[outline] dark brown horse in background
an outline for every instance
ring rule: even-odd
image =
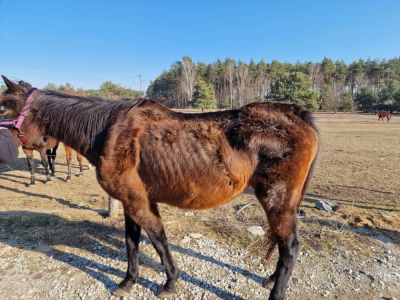
[[[98,182],[110,196],[121,201],[124,207],[128,264],[126,276],[113,293],[118,296],[127,296],[138,277],[138,252],[141,229],[145,230],[159,255],[166,271],[167,281],[158,295],[162,299],[176,294],[175,284],[178,278],[178,269],[172,258],[157,205],[160,202],[188,209],[207,209],[224,204],[251,186],[267,215],[270,233],[270,244],[267,257],[278,244],[279,258],[275,272],[266,280],[265,285],[272,289],[269,299],[283,299],[288,281],[297,259],[300,244],[296,214],[299,205],[304,196],[318,150],[319,138],[310,113],[297,105],[268,102],[252,103],[239,109],[199,114],[186,114],[173,111],[155,101],[145,99],[112,101],[71,96],[54,92],[39,90],[32,97],[31,111],[21,128],[26,134],[39,136],[46,135],[54,137],[78,151],[88,159],[96,168]],[[4,105],[11,114],[18,113],[24,105],[28,89],[3,77],[8,89],[0,98],[0,105]]]
[[[387,118],[387,121],[388,123],[391,118],[391,114],[386,112],[375,112],[375,115],[378,115],[378,123],[381,118],[383,122],[384,117],[385,118]]]

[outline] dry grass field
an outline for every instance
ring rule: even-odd
[[[400,116],[394,115],[389,123],[380,121],[374,115],[362,114],[342,114],[316,113],[315,117],[321,136],[321,148],[312,183],[302,205],[307,217],[300,220],[302,251],[313,254],[340,251],[347,253],[355,252],[366,260],[376,254],[373,249],[380,243],[391,246],[392,251],[400,251]],[[66,166],[64,150],[60,146],[57,159],[57,177],[48,185],[44,185],[44,173],[36,153],[37,177],[36,187],[28,187],[30,175],[25,157],[21,151],[18,161],[8,165],[0,165],[0,260],[3,247],[11,246],[22,251],[45,253],[49,248],[63,251],[67,248],[91,248],[95,242],[112,235],[118,246],[123,248],[123,215],[116,219],[106,219],[90,210],[107,208],[107,196],[97,183],[94,170],[88,170],[87,161],[83,178],[73,177],[70,183],[66,183]],[[162,206],[161,211],[171,244],[177,244],[182,237],[192,232],[197,232],[222,243],[243,249],[249,255],[259,256],[262,251],[263,241],[246,231],[247,226],[260,225],[267,229],[266,220],[258,204],[247,208],[239,214],[235,214],[235,208],[255,199],[250,190],[239,196],[227,205],[213,210],[195,212],[195,217],[187,217],[186,212],[172,207]],[[329,200],[338,203],[338,209],[334,213],[322,212],[314,207],[317,200]],[[381,291],[371,298],[365,297],[377,290],[372,285],[361,294],[353,293],[351,299],[381,299]],[[289,295],[289,299],[319,299],[301,290],[295,295]],[[0,269],[0,278],[18,276],[10,269]],[[325,297],[333,299],[345,299],[339,288]],[[24,214],[28,211],[43,212],[37,215]],[[272,262],[262,262],[272,267],[275,262],[273,257]],[[77,160],[74,160],[74,170],[78,172]],[[209,299],[226,298],[220,296]],[[396,291],[392,296],[400,294]]]

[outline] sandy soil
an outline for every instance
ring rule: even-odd
[[[377,116],[365,114],[332,114],[316,113],[316,118],[321,134],[321,149],[312,184],[302,205],[308,218],[300,220],[301,235],[303,240],[302,253],[289,286],[287,299],[387,299],[400,296],[399,278],[400,224],[399,218],[400,204],[400,117],[396,115],[388,122],[377,122]],[[105,219],[101,216],[85,214],[86,210],[107,208],[107,196],[97,183],[94,170],[89,170],[87,161],[83,178],[73,177],[71,182],[65,183],[66,171],[65,154],[60,146],[57,161],[57,177],[52,179],[52,184],[44,185],[44,169],[38,165],[36,187],[27,187],[31,177],[22,150],[16,163],[0,166],[0,212],[42,211],[39,217],[20,215],[0,215],[0,299],[104,299],[121,279],[126,267],[123,239],[123,216],[116,220]],[[250,235],[246,230],[248,226],[259,225],[267,229],[266,221],[258,204],[248,208],[239,215],[235,215],[235,207],[255,199],[249,191],[223,207],[205,212],[195,212],[193,217],[186,216],[184,211],[164,206],[160,207],[171,244],[176,246],[174,253],[180,267],[187,266],[178,286],[182,296],[175,299],[266,299],[269,292],[261,287],[255,278],[264,277],[274,269],[276,253],[270,262],[262,261],[261,239]],[[163,272],[153,248],[145,246],[142,250],[141,272],[142,284],[132,293],[132,298],[156,299],[154,293],[163,280]],[[214,262],[205,269],[199,267],[208,260],[204,256],[210,243],[215,245],[216,253],[232,253],[232,260],[219,259],[220,264]],[[338,210],[331,214],[317,210],[314,203],[319,200],[330,200],[339,204]],[[201,232],[204,236],[203,244],[194,241],[184,245],[180,244],[181,238],[191,232]],[[248,272],[227,278],[226,265],[239,268]],[[248,281],[252,281],[250,290],[243,292]],[[80,214],[70,214],[71,209],[82,210]],[[102,250],[94,249],[99,241],[103,246]],[[92,268],[82,267],[84,259]],[[74,160],[74,170],[78,173],[78,165]],[[71,284],[70,276],[78,279]],[[39,154],[34,161],[39,165]],[[209,272],[215,277],[206,277]],[[58,211],[53,216],[50,211]]]

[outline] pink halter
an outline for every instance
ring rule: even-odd
[[[24,144],[29,144],[28,140],[26,138],[23,133],[19,130],[25,118],[29,112],[30,111],[29,107],[30,107],[32,101],[32,97],[37,90],[37,88],[33,88],[28,91],[28,92],[26,96],[27,98],[26,102],[20,113],[20,114],[17,119],[18,120],[0,120],[0,126],[11,128],[14,128],[18,130],[18,136]]]

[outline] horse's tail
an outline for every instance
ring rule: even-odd
[[[304,198],[307,189],[313,176],[314,169],[317,159],[319,148],[319,143],[318,148],[317,155],[313,159],[308,172],[307,177],[303,185],[300,201],[298,203],[298,207],[299,207]],[[315,124],[313,115],[310,111],[301,109],[295,110],[295,114],[302,118],[302,120],[312,127],[319,136],[319,132]],[[269,229],[265,240],[264,245],[267,249],[266,260],[268,260],[272,254],[277,244],[277,239]]]
[[[299,116],[305,122],[311,127],[313,128],[317,135],[319,135],[319,133],[318,129],[315,124],[314,118],[311,111],[302,109],[296,111],[295,114]],[[299,207],[303,199],[307,188],[308,187],[312,177],[316,161],[317,156],[316,154],[310,166],[307,177],[302,189],[301,198],[298,204]],[[318,155],[319,149],[319,143],[318,145],[318,149],[317,153]]]

